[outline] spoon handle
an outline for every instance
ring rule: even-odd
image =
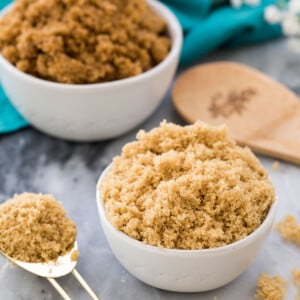
[[[84,288],[89,295],[90,295],[93,300],[100,300],[97,296],[92,290],[87,283],[75,268],[74,270],[73,268],[72,273],[75,277],[80,283]]]
[[[55,280],[56,279],[51,278],[47,278],[48,280],[53,286],[62,297],[65,300],[71,300],[71,299],[64,290]]]
[[[279,115],[276,119],[267,126],[258,131],[254,132],[249,136],[245,140],[237,139],[239,143],[250,146],[253,150],[259,153],[271,156],[291,162],[298,164],[300,164],[300,102],[293,106],[291,110],[288,113]]]

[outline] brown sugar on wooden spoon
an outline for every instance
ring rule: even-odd
[[[247,145],[257,152],[300,164],[300,102],[297,96],[290,90],[253,68],[233,62],[215,62],[201,65],[190,69],[178,78],[173,88],[173,102],[180,115],[187,121],[192,123],[199,120],[215,125],[226,124],[232,137],[240,144]]]

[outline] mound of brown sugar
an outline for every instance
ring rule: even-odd
[[[124,146],[121,155],[115,158],[107,174],[103,179],[99,187],[108,220],[118,229],[133,238],[148,244],[160,247],[183,249],[194,249],[213,248],[229,244],[244,238],[255,230],[264,220],[275,197],[274,189],[265,171],[251,151],[247,148],[242,148],[236,145],[227,135],[227,130],[223,127],[211,127],[202,123],[182,127],[170,123],[162,122],[159,128],[154,129],[147,133],[140,131],[137,136],[138,140]]]
[[[265,274],[261,274],[257,283],[257,291],[255,296],[257,299],[266,300],[280,300],[284,299],[285,295],[285,288],[287,284],[288,283],[279,276],[269,277],[269,276]]]
[[[0,250],[10,257],[21,261],[30,262],[45,262],[56,259],[67,252],[73,247],[76,237],[76,224],[66,217],[66,213],[61,204],[51,195],[47,195],[27,193],[24,193],[19,195],[15,195],[15,197],[0,205]]]
[[[298,224],[296,218],[292,215],[289,214],[285,216],[284,220],[278,223],[277,223],[275,228],[281,233],[282,237],[286,239],[288,242],[292,242],[298,244],[296,245],[300,246],[300,224]]]
[[[292,270],[293,282],[294,284],[297,289],[297,293],[294,300],[300,300],[300,271],[296,269],[294,269]]]
[[[163,60],[168,54],[171,42],[167,35],[167,29],[166,22],[151,9],[145,0],[17,0],[10,11],[0,20],[0,50],[3,56],[20,70],[40,78],[63,83],[78,84],[92,83],[116,80],[136,75],[148,70]]]

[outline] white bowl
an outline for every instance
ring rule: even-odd
[[[247,269],[256,256],[263,242],[272,228],[277,204],[274,202],[267,215],[263,223],[252,233],[243,239],[228,245],[219,248],[199,250],[187,250],[165,249],[147,245],[126,235],[120,231],[116,230],[112,224],[106,218],[102,200],[98,188],[100,182],[107,172],[107,167],[99,178],[97,189],[97,205],[102,227],[107,240],[115,256],[122,265],[126,269],[134,276],[140,280],[152,286],[162,289],[179,292],[198,292],[211,290],[222,286],[228,283],[234,279]]]
[[[171,49],[167,57],[158,65],[146,72],[136,76],[111,82],[80,85],[70,85],[52,82],[40,79],[21,72],[0,55],[0,81],[7,95],[19,112],[36,128],[51,135],[61,138],[79,141],[90,141],[111,138],[123,134],[136,126],[147,118],[158,107],[170,84],[176,70],[182,43],[182,33],[181,28],[175,16],[166,7],[155,0],[148,0],[150,6],[167,21],[168,31],[172,41]],[[7,7],[0,15],[4,15],[11,7]]]

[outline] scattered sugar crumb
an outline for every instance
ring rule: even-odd
[[[293,278],[293,282],[294,284],[297,288],[297,295],[295,296],[295,300],[300,300],[300,271],[296,269],[293,269],[292,272]]]
[[[284,299],[286,293],[285,289],[288,283],[280,276],[269,277],[267,274],[261,274],[258,280],[257,285],[257,290],[255,296],[256,299],[265,300],[280,300]]]
[[[279,161],[274,161],[272,165],[272,169],[275,171],[279,171],[280,167],[280,165]]]
[[[71,254],[71,261],[73,261],[73,262],[78,260],[78,258],[80,254],[79,250],[73,250],[73,252]]]
[[[300,226],[297,222],[296,218],[293,215],[289,214],[285,216],[284,220],[278,223],[277,224],[275,227],[281,234],[283,238],[285,238],[288,242],[292,242],[295,243],[300,246]]]
[[[293,278],[293,282],[296,287],[300,288],[300,271],[296,269],[293,269],[292,272]]]

